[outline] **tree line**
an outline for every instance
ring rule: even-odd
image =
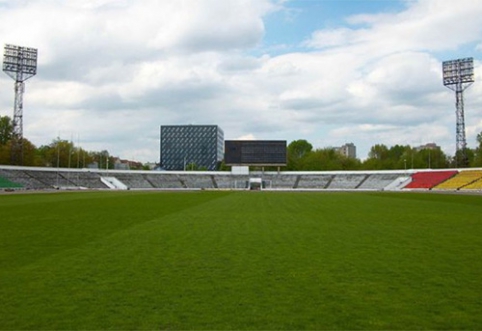
[[[313,149],[312,144],[305,140],[297,140],[290,143],[287,148],[287,170],[294,171],[313,171],[336,170],[385,170],[418,169],[428,168],[433,169],[452,168],[457,167],[461,168],[468,167],[482,167],[482,132],[477,135],[478,147],[474,149],[466,148],[464,155],[448,156],[438,147],[420,147],[416,148],[408,145],[397,145],[389,147],[383,144],[377,144],[371,147],[368,158],[363,161],[355,158],[351,158],[344,155],[333,148],[329,148]]]
[[[465,159],[459,155],[451,156],[446,155],[439,147],[433,148],[417,148],[407,145],[397,145],[389,147],[383,144],[377,144],[371,147],[368,158],[362,161],[356,158],[351,158],[344,155],[332,148],[326,148],[314,149],[311,143],[303,139],[292,141],[287,147],[287,165],[283,170],[294,171],[356,170],[390,170],[430,168],[435,169],[461,167],[482,167],[482,132],[477,135],[477,145],[475,149],[465,148]],[[27,139],[23,137],[23,160],[22,165],[27,166],[74,168],[85,168],[94,163],[101,169],[114,169],[115,158],[107,150],[99,151],[87,151],[70,141],[56,138],[50,144],[37,147]],[[7,116],[0,116],[0,164],[6,165],[11,164],[11,152],[13,128],[11,119]],[[204,170],[193,164],[188,166],[188,170]],[[229,170],[222,161],[218,170]],[[140,164],[139,169],[146,168]],[[269,168],[265,170],[276,170]]]
[[[23,137],[22,144],[22,166],[52,167],[73,168],[86,168],[92,164],[96,164],[99,169],[113,169],[114,167],[116,158],[110,154],[107,150],[97,151],[88,151],[70,141],[58,138],[54,139],[50,144],[37,147],[27,139]],[[0,164],[11,165],[11,153],[13,138],[13,125],[11,119],[7,116],[0,116]],[[142,165],[138,165],[139,169],[144,167]],[[132,170],[132,163],[130,167]]]

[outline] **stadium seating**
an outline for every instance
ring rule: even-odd
[[[259,173],[261,174],[254,173],[253,176],[262,178],[266,183],[268,187],[275,189],[293,189],[297,179],[297,175],[290,174],[286,174],[274,172]]]
[[[110,171],[94,169],[64,169],[0,166],[0,188],[14,187],[25,189],[75,189],[79,188],[100,189],[108,189],[109,185],[101,181],[101,177],[113,177],[130,189],[247,189],[250,178],[261,178],[265,189],[294,190],[387,190],[414,189],[467,190],[482,190],[482,170],[445,170],[420,170],[412,174],[401,171],[333,172],[252,172],[248,175],[234,174],[227,172],[187,172],[147,171],[124,171],[114,170]]]
[[[127,186],[129,188],[147,189],[151,189],[155,187],[145,178],[147,177],[141,173],[125,173],[117,172],[112,174],[112,176],[116,178],[121,182]]]
[[[188,174],[181,174],[180,173],[179,178],[186,188],[199,188],[203,189],[214,188],[216,184],[213,178],[213,176],[200,173],[201,174],[192,174],[186,173]]]
[[[408,185],[403,188],[407,189],[431,189],[437,185],[447,180],[456,175],[459,172],[450,170],[448,171],[428,171],[418,172],[412,175],[412,181]]]
[[[324,174],[311,174],[313,175],[305,174],[300,175],[294,188],[305,189],[326,189],[330,184],[334,177],[334,175]]]
[[[34,177],[30,176],[26,171],[20,170],[4,169],[0,169],[0,175],[5,178],[13,182],[20,184],[25,188],[30,189],[48,189],[53,187],[43,182],[38,180]]]
[[[368,175],[364,174],[338,174],[334,176],[334,177],[331,181],[328,187],[330,189],[355,189],[359,186],[366,180]]]
[[[145,175],[145,179],[155,188],[162,189],[179,189],[186,188],[180,180],[178,175],[169,173],[154,173]]]
[[[100,179],[100,174],[91,172],[79,171],[74,173],[74,177],[73,175],[70,180],[75,183],[78,187],[83,187],[87,188],[98,189],[107,188],[107,187]]]
[[[463,190],[482,190],[482,178],[481,178],[464,187],[463,186]]]
[[[482,177],[482,171],[476,170],[462,170],[457,175],[438,185],[434,187],[434,189],[449,190],[472,189],[477,189],[477,183]],[[473,187],[469,185],[474,184]]]
[[[7,179],[0,176],[0,188],[5,188],[9,189],[14,188],[19,188],[23,187],[22,185],[11,181]]]
[[[213,177],[216,184],[219,189],[244,189],[248,187],[248,184],[250,176],[248,175],[233,175],[229,173],[227,173],[222,175],[218,174],[214,175]]]
[[[359,189],[374,190],[382,190],[389,186],[400,178],[407,178],[403,173],[390,173],[388,174],[370,174],[368,178],[358,187]]]

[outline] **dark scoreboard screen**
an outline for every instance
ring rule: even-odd
[[[229,141],[225,141],[225,165],[251,165],[282,166],[287,164],[287,145],[286,141],[258,141],[236,140]]]

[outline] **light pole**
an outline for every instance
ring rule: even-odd
[[[11,161],[12,165],[23,165],[23,97],[25,89],[25,81],[30,78],[36,75],[37,67],[37,49],[6,44],[4,50],[3,71],[12,78],[14,79],[15,83],[14,89],[15,93],[14,107],[12,144],[11,151]]]
[[[467,166],[468,162],[466,152],[466,143],[463,94],[464,90],[474,83],[474,71],[473,58],[463,58],[465,59],[460,59],[443,62],[443,82],[446,87],[456,92],[456,151],[455,158],[456,166]]]

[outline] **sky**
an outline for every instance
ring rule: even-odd
[[[467,146],[475,149],[477,135],[482,129],[482,0],[174,0],[0,0],[0,43],[38,48],[38,71],[25,83],[23,130],[24,136],[37,146],[48,145],[58,137],[92,151],[108,150],[113,156],[144,162],[159,162],[159,129],[160,125],[215,124],[223,128],[225,139],[295,140],[306,139],[316,148],[334,147],[353,142],[357,148],[357,157],[364,160],[374,144],[418,146],[434,142],[448,155],[454,155],[456,146],[455,93],[442,85],[442,61],[474,57],[475,82],[464,91]],[[0,76],[0,115],[13,117],[14,81],[3,72]]]

